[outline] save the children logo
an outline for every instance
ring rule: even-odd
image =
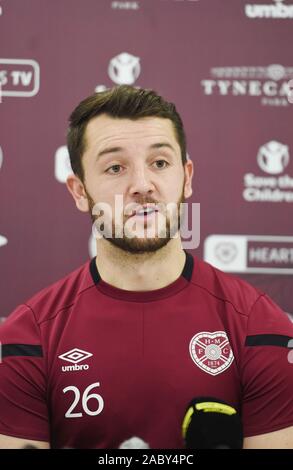
[[[127,52],[122,52],[117,55],[111,58],[108,65],[107,71],[108,75],[112,82],[118,85],[134,85],[136,81],[140,75],[141,71],[140,57],[139,57]],[[103,84],[98,84],[95,89],[96,92],[101,92],[106,90],[107,86]]]

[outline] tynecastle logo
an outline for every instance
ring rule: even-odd
[[[260,99],[261,104],[267,106],[288,106],[292,99],[292,89],[293,67],[280,64],[270,64],[268,65],[261,65],[217,66],[210,69],[210,76],[201,80],[201,84],[203,92],[206,96],[221,96],[225,99],[237,99],[241,97],[246,96],[252,99]]]

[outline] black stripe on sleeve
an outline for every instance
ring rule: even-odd
[[[6,357],[15,356],[20,356],[39,357],[43,357],[42,345],[19,344],[2,344],[1,349],[2,355],[2,359]]]
[[[293,338],[288,336],[273,334],[261,334],[263,335],[259,335],[247,336],[246,339],[245,346],[276,346],[288,348],[292,348],[293,346]]]

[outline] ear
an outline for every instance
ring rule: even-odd
[[[77,208],[81,211],[84,212],[89,212],[89,205],[88,200],[84,186],[82,182],[76,175],[72,174],[67,177],[67,179],[66,184],[68,189],[74,200]]]
[[[185,183],[184,186],[184,196],[185,198],[189,198],[192,194],[192,186],[193,172],[194,168],[193,163],[189,157],[187,157],[187,161],[184,166]]]

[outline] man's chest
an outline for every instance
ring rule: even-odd
[[[224,331],[219,335],[222,325],[216,322],[211,324],[196,322],[191,315],[170,313],[168,319],[151,316],[139,309],[136,316],[106,316],[87,325],[83,322],[77,329],[70,321],[49,353],[49,377],[48,390],[52,419],[52,425],[58,435],[69,436],[74,433],[82,440],[84,432],[91,446],[117,446],[128,437],[137,436],[150,441],[152,446],[177,445],[181,442],[181,424],[187,404],[197,396],[216,396],[234,404],[237,402],[240,391],[237,372],[228,338]]]

